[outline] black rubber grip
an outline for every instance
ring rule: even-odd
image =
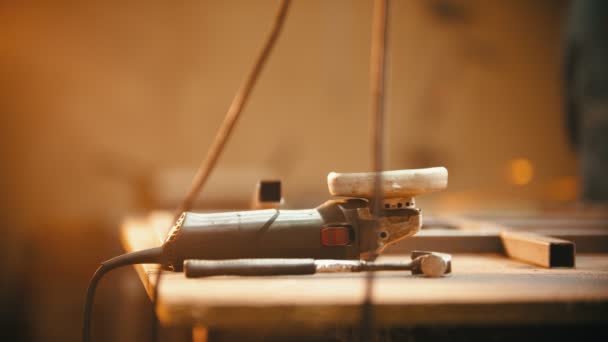
[[[184,270],[186,277],[190,278],[205,277],[221,275],[254,276],[293,275],[297,275],[314,274],[317,270],[313,259],[240,259],[218,260],[205,260],[189,259],[184,262]]]

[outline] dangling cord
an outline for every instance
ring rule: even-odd
[[[194,201],[207,181],[211,173],[214,169],[235,126],[247,102],[261,72],[267,61],[283,28],[291,0],[281,0],[277,13],[275,17],[273,26],[251,70],[235,95],[222,123],[217,132],[215,138],[210,147],[205,158],[201,163],[193,179],[189,190],[176,212],[176,219],[184,212],[190,210]],[[152,299],[154,320],[153,335],[153,341],[158,341],[158,320],[156,316],[158,301],[158,291],[161,281],[162,269],[160,269],[156,277]]]
[[[281,32],[287,13],[290,2],[290,0],[282,0],[276,15],[273,26],[267,38],[263,47],[258,56],[252,69],[234,97],[230,106],[212,144],[209,149],[206,157],[202,162],[192,181],[190,189],[178,208],[177,212],[177,216],[191,208],[193,203],[215,167],[227,141],[230,137],[243,109],[247,102],[259,76]]]
[[[388,30],[389,0],[375,0],[373,11],[370,69],[371,93],[371,143],[372,169],[376,174],[374,185],[373,213],[376,217],[382,209],[381,203],[383,196],[382,182],[383,158],[384,146],[383,142],[384,136],[384,125],[385,121],[384,108],[385,69],[387,36]],[[373,305],[374,271],[366,272],[364,299],[362,306],[360,335],[361,341],[375,341],[375,323]],[[373,251],[370,259],[375,260],[377,254]]]
[[[138,251],[121,255],[103,262],[96,271],[90,281],[87,290],[85,302],[83,320],[82,341],[86,342],[90,341],[91,329],[91,321],[92,311],[96,289],[101,278],[107,273],[112,270],[123,266],[146,263],[160,263],[161,255],[162,251],[161,247],[154,248]]]
[[[190,191],[178,209],[178,213],[188,210],[197,194],[205,183],[214,167],[232,131],[264,65],[281,31],[287,12],[290,0],[282,0],[271,32],[252,70],[234,98],[223,123],[218,132],[205,160],[201,165],[193,181]],[[158,293],[162,271],[162,267],[165,263],[162,253],[162,247],[129,253],[106,261],[97,269],[89,283],[85,300],[82,342],[89,342],[91,333],[91,319],[95,293],[100,280],[108,272],[121,266],[146,263],[157,263],[161,265],[157,274],[152,298],[154,319],[153,340],[158,340],[157,327],[158,322],[155,314],[156,310]]]

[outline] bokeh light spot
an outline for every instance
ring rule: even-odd
[[[531,182],[533,178],[534,174],[534,169],[533,165],[530,160],[523,158],[517,158],[509,161],[509,179],[512,184],[517,185],[525,185]]]

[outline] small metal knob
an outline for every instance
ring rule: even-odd
[[[421,257],[421,270],[424,275],[428,277],[439,277],[443,276],[446,272],[447,268],[447,264],[443,257],[433,254],[429,254]]]

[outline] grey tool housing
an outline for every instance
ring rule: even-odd
[[[447,170],[441,166],[436,168],[390,171],[382,172],[382,182],[383,197],[379,212],[373,212],[373,184],[376,173],[329,173],[328,186],[331,194],[337,197],[327,201],[316,208],[300,210],[288,210],[274,209],[216,213],[183,213],[169,233],[163,245],[164,267],[176,271],[182,271],[184,259],[220,260],[225,259],[260,258],[363,259],[370,254],[380,254],[386,247],[418,232],[422,224],[421,210],[415,206],[415,195],[441,190],[447,186]]]

